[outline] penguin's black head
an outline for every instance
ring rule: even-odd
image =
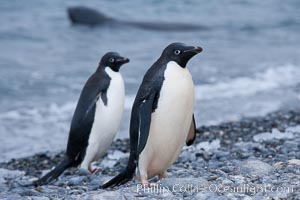
[[[129,62],[129,59],[125,57],[120,56],[118,53],[114,52],[107,52],[102,58],[100,62],[100,65],[106,67],[106,66],[111,68],[113,71],[118,72],[121,66],[124,64]]]
[[[186,44],[177,42],[169,45],[165,48],[162,54],[161,58],[165,59],[168,61],[175,61],[179,65],[184,68],[185,68],[187,63],[192,57],[201,52],[202,52],[203,49],[201,47],[195,46],[187,46]]]

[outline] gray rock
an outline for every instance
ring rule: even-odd
[[[236,175],[234,176],[230,175],[229,178],[229,179],[238,185],[240,185],[246,182],[245,177],[244,177],[240,175]]]
[[[23,198],[18,194],[13,193],[9,192],[11,193],[1,192],[0,195],[0,199],[3,200],[14,200],[25,199]]]
[[[13,170],[9,170],[1,168],[0,169],[0,191],[4,191],[7,190],[7,186],[5,184],[6,180],[4,179],[12,179],[22,176],[24,176],[25,173],[21,171]]]
[[[120,192],[116,191],[104,191],[103,190],[99,191],[89,192],[79,197],[79,199],[88,200],[92,199],[103,200],[114,200],[118,199],[119,200],[126,200],[125,198]]]
[[[225,185],[232,185],[233,183],[234,182],[228,179],[226,179],[222,181],[222,184]]]
[[[261,196],[263,195],[259,193],[260,194],[257,194],[251,198],[254,200],[270,200],[270,198],[265,196]]]
[[[228,175],[223,171],[218,169],[216,169],[215,172],[216,173],[218,177],[223,178],[221,179],[227,178]]]
[[[100,182],[101,185],[107,182],[113,178],[113,176],[102,176],[104,177],[99,177],[95,179],[92,180],[93,185],[94,184],[98,184]]]
[[[198,192],[194,198],[194,199],[209,200],[226,200],[227,198],[223,196],[219,196],[215,193],[214,192],[206,191],[205,190],[203,191]]]
[[[163,199],[171,199],[169,200],[178,199],[174,196],[176,195],[174,195],[170,192],[166,192],[159,195],[159,197]]]
[[[83,176],[76,176],[78,177],[74,177],[70,178],[67,182],[67,185],[71,186],[75,186],[84,185],[83,182],[84,184],[84,180],[85,182],[87,178]]]
[[[231,200],[237,200],[241,199],[246,200],[251,200],[253,199],[249,196],[244,194],[238,193],[226,193],[226,197]]]
[[[288,192],[276,191],[275,192],[267,191],[266,197],[267,196],[270,198],[278,200],[281,199],[289,199],[287,198],[289,193]]]
[[[196,148],[198,149],[202,149],[206,151],[213,152],[220,148],[220,140],[218,139],[216,139],[210,142],[206,141],[205,142],[201,142],[198,144],[197,144]]]
[[[281,132],[277,129],[273,129],[272,132],[273,133],[261,133],[254,136],[253,135],[253,140],[257,142],[261,141],[265,141],[275,139],[290,139],[294,138],[294,134],[291,132],[284,132],[286,133]]]
[[[120,151],[117,150],[115,151],[111,154],[108,155],[108,158],[113,160],[117,160],[121,158],[128,157],[129,155],[129,153],[124,153]]]
[[[86,169],[82,168],[80,168],[76,171],[76,175],[77,174],[80,176],[86,176],[91,175],[91,172]]]
[[[35,200],[49,200],[49,198],[47,197],[42,196],[40,197],[33,197],[30,199]]]
[[[91,191],[99,189],[102,184],[103,184],[107,181],[111,179],[113,177],[101,176],[93,176],[91,179],[91,180],[87,186],[90,189],[88,190],[93,190]]]
[[[62,198],[67,196],[68,194],[68,193],[67,189],[61,187],[50,185],[45,185],[38,188],[38,190],[45,196],[53,198]]]
[[[298,159],[293,159],[286,161],[289,163],[287,164],[294,165],[299,165],[300,167],[300,160]]]
[[[210,160],[209,163],[209,168],[212,169],[217,169],[221,167],[224,163],[223,162],[219,162],[214,160]]]
[[[211,156],[209,152],[200,150],[200,151],[195,154],[195,155],[197,158],[202,157],[206,162],[210,160],[210,156]]]
[[[248,176],[261,176],[269,174],[275,172],[275,168],[268,164],[259,160],[248,160],[241,162],[237,167],[237,173]]]
[[[107,157],[105,158],[104,158],[100,164],[100,167],[103,168],[113,168],[114,166],[118,161],[116,160],[112,160],[107,158]]]
[[[196,160],[196,158],[195,154],[188,151],[183,151],[185,152],[182,152],[179,158],[181,162],[192,162]]]
[[[18,195],[25,196],[39,196],[39,194],[36,190],[32,189],[24,188],[15,188],[9,192],[20,194]]]
[[[221,161],[225,161],[230,159],[230,153],[226,151],[219,151],[215,152],[215,153],[213,157],[214,158],[215,158]]]
[[[205,179],[200,177],[198,178],[166,178],[161,180],[159,184],[163,187],[165,187],[169,188],[169,190],[173,191],[180,190],[180,188],[183,188],[183,190],[187,190],[188,191],[195,189],[195,187],[199,188],[203,188],[208,185],[208,181]]]
[[[299,125],[297,126],[287,128],[286,132],[291,132],[297,135],[300,135],[300,126]]]

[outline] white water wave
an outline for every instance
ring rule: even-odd
[[[195,85],[195,96],[196,100],[206,100],[238,97],[239,96],[251,96],[257,93],[276,89],[282,87],[288,87],[300,83],[300,68],[290,64],[289,64],[274,68],[269,68],[262,72],[258,73],[251,77],[239,77],[226,82],[222,82],[211,84]],[[71,117],[75,109],[76,101],[73,101],[60,105],[53,103],[42,108],[23,108],[0,113],[0,119],[13,119],[18,120],[31,119],[36,119],[35,121],[39,123],[43,121],[54,122],[54,121],[67,119]],[[134,101],[135,95],[127,95],[125,99],[125,109],[130,110]]]
[[[199,85],[195,86],[195,95],[197,100],[208,100],[218,98],[229,98],[239,96],[249,96],[254,95],[257,93],[275,89],[282,87],[286,87],[295,85],[300,83],[300,68],[290,64],[289,64],[274,68],[269,68],[262,72],[256,74],[252,77],[239,77],[231,80],[227,82],[222,82],[211,84]]]
[[[195,85],[195,100],[208,100],[222,98],[231,98],[239,96],[251,96],[257,94],[257,93],[276,89],[276,88],[292,86],[300,83],[300,68],[291,64],[285,64],[287,65],[280,66],[276,68],[268,68],[264,71],[258,73],[251,77],[240,77],[230,80],[226,82],[218,82],[213,84],[209,84]],[[125,109],[131,109],[135,96],[126,96]]]

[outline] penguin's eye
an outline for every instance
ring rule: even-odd
[[[174,53],[176,55],[178,55],[182,52],[179,50],[175,50]]]
[[[114,58],[110,58],[109,61],[111,63],[112,63],[116,60]]]

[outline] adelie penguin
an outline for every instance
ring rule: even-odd
[[[148,179],[158,175],[159,179],[166,177],[166,170],[178,157],[185,143],[189,146],[195,141],[196,131],[195,120],[193,115],[194,103],[194,86],[191,74],[186,67],[188,61],[194,56],[202,51],[202,47],[192,46],[188,46],[182,43],[172,43],[164,49],[160,57],[151,67],[146,73],[140,86],[133,105],[130,124],[130,155],[126,169],[114,178],[103,185],[102,188],[112,187],[117,186],[131,180],[136,171],[137,179],[140,179],[143,185],[148,185]]]
[[[121,56],[117,53],[113,52],[109,52],[103,56],[96,71],[87,81],[81,93],[71,124],[66,152],[65,159],[51,171],[40,179],[33,183],[35,185],[41,185],[46,184],[55,179],[62,174],[65,169],[81,165],[82,168],[87,169],[93,173],[95,169],[91,169],[91,163],[98,160],[102,156],[103,156],[113,141],[118,131],[124,107],[124,101],[125,95],[124,86],[124,82],[120,73],[119,70],[122,65],[129,62],[129,59]]]

